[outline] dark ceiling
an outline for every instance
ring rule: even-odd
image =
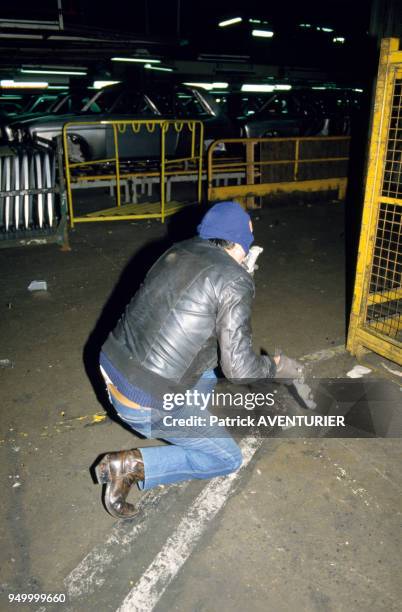
[[[113,55],[131,56],[146,53],[160,58],[164,65],[173,67],[180,77],[196,77],[209,73],[201,65],[209,63],[209,72],[223,78],[245,78],[259,80],[262,73],[283,79],[333,80],[358,85],[376,71],[377,37],[385,5],[400,6],[400,0],[328,0],[319,3],[311,1],[264,2],[253,0],[204,0],[198,3],[188,0],[115,0],[111,3],[101,3],[95,0],[58,0],[62,10],[59,15],[57,0],[41,0],[35,4],[26,0],[2,0],[0,7],[0,78],[14,78],[22,65],[50,65],[87,66],[91,78],[123,78],[127,71],[140,68],[109,61]],[[273,38],[253,38],[250,31],[255,27],[273,30]],[[217,26],[220,20],[241,15],[243,22],[224,28]],[[334,43],[334,37],[344,37],[345,43]],[[261,26],[250,23],[250,18],[264,22]],[[327,28],[334,32],[318,30],[319,26]],[[30,24],[21,22],[31,20]]]

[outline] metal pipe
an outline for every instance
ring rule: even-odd
[[[116,124],[113,124],[114,143],[115,149],[115,166],[116,174],[115,172],[116,180],[116,188],[117,206],[119,207],[121,206],[121,202],[120,179],[120,162],[119,157],[118,140],[117,129]]]
[[[36,181],[37,189],[41,189],[43,187],[42,180],[42,174],[41,157],[38,152],[35,156]],[[43,199],[43,194],[39,193],[37,197],[38,217],[40,229],[43,227],[44,214]]]
[[[70,220],[70,224],[71,228],[74,228],[74,216],[72,195],[71,184],[71,178],[69,158],[68,144],[67,129],[72,124],[65,124],[63,128],[63,141],[64,161],[67,193],[68,205]]]
[[[28,159],[28,155],[24,152],[22,159],[22,185],[25,190],[29,189],[29,174]],[[29,195],[25,194],[23,197],[24,221],[25,229],[27,229],[29,225]]]
[[[166,132],[169,128],[169,124],[166,124],[166,130],[163,122],[160,127],[161,131],[161,156],[160,179],[161,206],[161,222],[164,223],[165,217],[165,136]]]
[[[199,149],[198,168],[198,203],[200,204],[202,200],[202,183],[203,163],[203,159],[204,137],[204,127],[203,123],[200,123]],[[196,124],[194,130],[196,132]]]
[[[21,187],[20,182],[20,163],[19,156],[15,154],[14,159],[14,190],[19,191]],[[16,195],[14,201],[14,209],[15,229],[18,230],[20,222],[20,209],[21,195]]]
[[[5,159],[4,169],[5,179],[5,188],[6,192],[11,190],[11,159],[8,155]],[[6,195],[5,200],[5,228],[7,232],[9,230],[10,216],[10,197]]]
[[[44,158],[45,180],[45,187],[50,188],[52,187],[50,160],[49,153],[45,153]],[[53,196],[50,192],[46,194],[47,205],[47,209],[48,221],[51,228],[53,224]]]

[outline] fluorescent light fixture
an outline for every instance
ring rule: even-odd
[[[329,33],[335,31],[331,28],[325,27],[321,27],[321,29],[323,32],[327,32]]]
[[[13,80],[0,80],[0,86],[6,88],[47,88],[49,83],[45,82],[20,82],[22,81],[17,82]]]
[[[312,27],[311,24],[305,23],[299,24],[300,27],[306,28],[310,28]]]
[[[249,19],[249,23],[261,24],[261,20],[257,19]]]
[[[203,88],[207,90],[218,89],[224,89],[228,87],[228,83],[222,82],[205,83],[197,82],[186,82],[182,84],[184,84],[190,86],[198,87]]]
[[[324,86],[313,86],[312,89],[315,90],[325,90],[328,88]]]
[[[169,72],[173,72],[173,68],[158,66],[154,66],[150,64],[145,64],[144,68],[152,70],[163,71]]]
[[[362,93],[364,90],[359,88],[353,88],[352,91],[357,92],[358,92]]]
[[[262,84],[243,84],[241,88],[242,93],[243,92],[270,92],[274,91],[275,87],[274,85]]]
[[[224,27],[232,25],[238,23],[242,22],[242,17],[236,17],[226,20],[222,21],[218,23],[219,27]]]
[[[263,30],[255,29],[253,30],[252,31],[252,36],[257,37],[271,38],[274,36],[274,32],[269,30]]]
[[[32,70],[34,69],[41,70],[70,71],[87,71],[87,67],[82,65],[60,64],[50,63],[52,64],[27,64],[25,63],[21,65],[21,69],[28,70]]]
[[[275,90],[280,90],[284,91],[291,90],[292,88],[292,86],[287,84],[278,84],[274,86],[275,88]]]
[[[62,75],[73,75],[77,76],[84,75],[84,76],[88,73],[85,71],[76,71],[70,70],[72,71],[62,70],[55,70],[29,69],[21,68],[20,72],[22,73],[33,74],[39,74]]]
[[[58,90],[64,90],[69,89],[69,86],[67,85],[49,85],[47,89]]]
[[[4,19],[0,19],[0,27],[4,28],[29,29],[41,29],[60,30],[60,25],[59,21],[47,20],[36,20]]]
[[[345,42],[345,38],[343,37],[334,37],[333,40],[334,43],[343,43]]]
[[[246,55],[224,54],[210,54],[200,53],[197,58],[200,61],[221,62],[244,63],[250,61],[250,56]]]
[[[100,89],[111,85],[120,83],[121,81],[100,80],[99,80],[93,82],[93,88],[96,89]]]
[[[191,86],[203,88],[207,90],[211,90],[213,87],[212,83],[208,83],[192,82],[185,82],[182,84],[189,86]]]
[[[0,33],[0,38],[5,38],[18,39],[38,39],[42,40],[43,39],[42,35],[30,34],[26,34],[6,33]]]
[[[129,62],[137,63],[154,64],[158,64],[162,62],[158,59],[140,58],[126,57],[112,57],[111,59],[112,61]]]

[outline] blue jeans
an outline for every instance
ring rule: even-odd
[[[163,439],[170,443],[170,445],[140,448],[144,463],[145,480],[139,483],[139,488],[146,490],[161,484],[167,484],[190,479],[206,479],[230,473],[239,469],[242,463],[242,456],[239,446],[227,432],[222,438],[222,427],[211,425],[198,428],[201,437],[197,437],[197,427],[192,427],[189,436],[172,437],[163,435]],[[127,407],[110,394],[110,399],[119,417],[135,431],[148,438],[161,436],[153,436],[152,431],[156,431],[164,416],[169,415],[176,418],[187,418],[191,416],[203,416],[209,424],[209,409],[201,410],[196,406],[187,406],[169,411],[143,407],[137,409]],[[214,371],[205,372],[193,389],[204,393],[213,391],[217,380]]]

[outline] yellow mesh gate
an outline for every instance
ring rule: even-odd
[[[348,338],[348,350],[355,354],[365,347],[402,365],[402,159],[402,53],[399,49],[399,39],[383,39],[377,83],[364,207],[353,305]]]

